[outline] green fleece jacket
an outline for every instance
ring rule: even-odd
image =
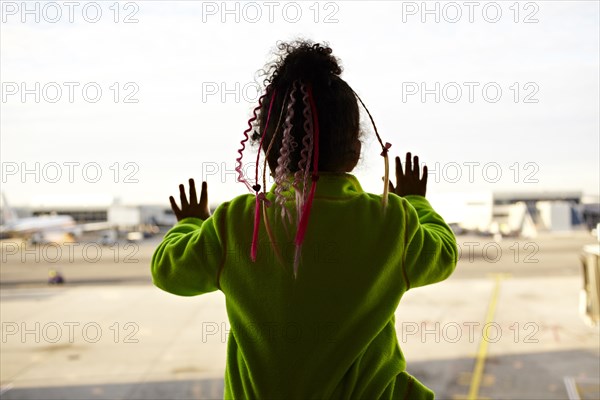
[[[252,399],[433,399],[434,393],[404,371],[406,364],[397,339],[394,314],[402,296],[408,289],[441,281],[451,274],[457,262],[457,245],[452,231],[424,197],[415,195],[401,197],[390,193],[388,206],[384,214],[380,196],[364,192],[354,175],[323,173],[318,182],[296,279],[293,273],[295,223],[290,226],[282,224],[279,207],[273,205],[266,208],[276,247],[271,244],[261,215],[257,261],[251,262],[250,251],[254,219],[255,199],[253,195],[243,195],[220,205],[208,219],[186,218],[176,224],[166,235],[154,253],[151,266],[154,284],[165,291],[182,296],[190,296],[220,290],[224,293],[230,326],[225,377],[225,398]],[[266,197],[274,204],[274,185]]]

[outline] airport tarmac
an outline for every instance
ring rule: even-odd
[[[0,364],[1,399],[209,399],[222,397],[228,324],[223,295],[219,292],[195,297],[178,297],[152,287],[148,263],[159,238],[136,244],[121,243],[111,247],[81,242],[57,247],[53,245],[29,247],[18,241],[1,241],[2,263],[0,270],[0,318],[2,325]],[[598,328],[586,325],[579,311],[579,298],[582,285],[580,256],[583,244],[595,243],[595,238],[583,231],[568,235],[544,235],[528,239],[457,236],[462,255],[456,271],[447,281],[407,292],[396,313],[397,335],[407,361],[407,370],[435,391],[437,399],[600,399],[600,336]],[[49,286],[47,281],[49,269],[58,270],[65,276],[65,285]]]

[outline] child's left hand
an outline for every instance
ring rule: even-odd
[[[179,184],[181,208],[179,208],[173,196],[169,197],[172,209],[178,221],[190,217],[199,218],[203,220],[207,219],[211,215],[208,207],[207,190],[207,183],[202,181],[202,187],[201,191],[200,202],[198,203],[197,198],[195,184],[193,179],[189,179],[189,202],[188,202],[183,184]]]

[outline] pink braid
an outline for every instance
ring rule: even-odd
[[[260,151],[262,148],[263,142],[266,135],[267,130],[271,114],[272,109],[276,94],[276,89],[273,89],[273,93],[271,98],[268,111],[267,118],[261,139],[259,143],[259,146],[256,159],[255,178],[255,184],[260,187],[258,180],[259,163],[260,155]],[[255,189],[257,192],[261,188]]]
[[[242,169],[242,164],[243,152],[245,149],[245,144],[249,139],[248,134],[252,129],[252,124],[257,118],[257,111],[261,109],[263,100],[266,96],[266,93],[260,97],[258,102],[258,106],[254,108],[253,112],[253,116],[248,120],[248,127],[243,133],[244,137],[240,143],[241,148],[237,150],[239,156],[236,160],[236,164],[235,171],[238,173],[237,182],[241,182],[245,184],[249,191],[253,191],[252,185],[246,180],[243,174]]]
[[[260,153],[265,136],[267,131],[273,105],[276,94],[276,90],[274,88],[271,98],[265,126],[259,145],[257,156],[255,174],[255,184],[252,188],[256,191],[255,208],[255,213],[253,234],[251,248],[251,259],[254,263],[256,261],[258,242],[258,237],[260,221],[260,206],[261,201],[268,203],[265,196],[264,192],[259,194],[261,186],[258,182],[258,174]]]
[[[267,186],[266,179],[267,163],[269,155],[279,133],[284,111],[286,108],[289,91],[289,87],[285,93],[283,98],[284,100],[282,107],[279,113],[277,124],[269,144],[266,150],[263,165],[263,175],[262,179],[265,190]],[[263,218],[267,234],[269,238],[269,242],[279,261],[283,265],[285,265],[283,258],[274,237],[267,213],[266,207],[263,207]]]
[[[295,240],[296,248],[294,263],[294,277],[297,277],[297,273],[301,251],[301,248],[304,240],[309,218],[316,189],[316,185],[319,178],[318,171],[319,149],[319,129],[317,109],[314,100],[312,92],[312,86],[309,84],[308,89],[309,100],[313,117],[314,135],[314,167],[312,177],[311,189],[299,222]]]

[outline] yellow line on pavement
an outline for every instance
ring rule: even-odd
[[[488,342],[487,338],[484,338],[484,333],[482,330],[482,337],[481,337],[477,353],[475,366],[472,375],[469,393],[467,398],[470,400],[477,400],[478,398],[481,382],[485,365],[485,361],[487,356]],[[495,283],[486,315],[484,327],[493,321],[495,314],[500,286],[500,282],[507,275],[501,274],[494,274]]]

